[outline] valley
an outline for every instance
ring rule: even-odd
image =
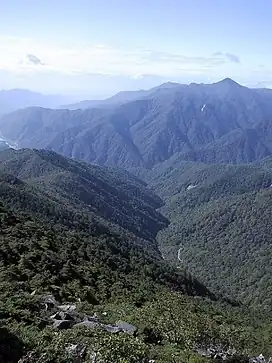
[[[259,163],[245,165],[180,163],[172,161],[161,165],[150,171],[142,171],[138,174],[144,175],[150,186],[165,200],[165,204],[160,210],[171,222],[168,227],[160,231],[157,238],[162,252],[173,263],[187,269],[202,282],[214,291],[220,292],[224,295],[270,311],[271,307],[271,264],[270,219],[271,213],[270,208],[272,191],[271,187],[272,175],[270,166],[271,158]],[[197,185],[189,190],[188,185]]]
[[[146,363],[187,362],[207,363],[213,360],[247,362],[262,353],[267,358],[272,355],[271,339],[272,273],[271,216],[272,180],[271,107],[270,92],[244,87],[229,79],[210,85],[196,85],[165,84],[147,91],[124,93],[98,103],[86,102],[64,109],[30,107],[10,113],[0,119],[3,149],[0,153],[0,282],[1,286],[0,305],[0,360],[12,363],[23,362],[52,362],[57,363],[74,362],[73,354],[83,363],[95,356],[102,362]],[[133,329],[131,336],[126,329]],[[79,350],[71,354],[71,348]],[[12,351],[12,344],[18,348]]]
[[[0,1],[0,335],[0,363],[272,363],[272,70],[271,66],[272,2],[244,1],[116,0]]]

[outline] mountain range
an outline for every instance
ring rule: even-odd
[[[272,355],[271,307],[272,303],[271,267],[272,129],[272,91],[267,89],[249,89],[228,78],[213,84],[189,84],[167,83],[149,90],[120,93],[106,100],[88,101],[59,108],[27,107],[4,115],[0,121],[0,361],[12,363],[49,362],[55,363],[100,361],[109,362],[207,363],[213,361],[265,363],[263,357],[249,360],[252,355]]]
[[[176,87],[180,87],[179,83],[168,82],[159,86],[152,88],[148,90],[130,91],[122,91],[106,99],[102,100],[86,100],[76,103],[62,106],[61,108],[73,110],[80,109],[85,109],[97,107],[108,107],[116,105],[116,106],[132,101],[139,99],[144,98],[160,90],[165,90],[170,89]]]
[[[9,90],[0,90],[0,115],[9,113],[18,109],[22,109],[27,107],[36,106],[52,108],[56,108],[60,106],[64,102],[69,98],[67,97],[55,95],[44,95],[40,93],[24,89],[13,89]]]
[[[192,84],[188,85],[166,84],[147,91],[138,91],[134,93],[122,93],[101,104],[93,104],[92,108],[72,110],[64,109],[54,110],[35,107],[17,111],[0,118],[0,133],[5,140],[22,148],[28,147],[50,149],[69,157],[103,165],[117,165],[125,168],[142,167],[150,168],[176,155],[181,160],[208,162],[228,162],[232,163],[249,162],[269,156],[272,152],[272,130],[271,126],[272,110],[272,91],[265,89],[252,89],[242,86],[229,78],[213,84]]]

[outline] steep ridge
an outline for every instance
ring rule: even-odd
[[[168,224],[167,220],[155,210],[162,205],[162,200],[149,190],[143,182],[127,172],[121,170],[91,165],[65,158],[53,152],[44,150],[30,150],[26,149],[16,151],[10,149],[0,153],[0,170],[13,175],[24,181],[29,185],[33,186],[53,200],[54,204],[67,205],[77,212],[85,211],[103,219],[129,231],[140,237],[154,242],[157,232]]]
[[[229,162],[233,163],[250,162],[269,156],[272,152],[271,120],[272,116],[272,93],[267,90],[246,88],[229,79],[209,85],[197,84],[168,86],[164,85],[145,92],[135,93],[135,99],[119,104],[114,103],[107,107],[73,110],[54,110],[35,108],[21,110],[6,116],[0,120],[0,131],[4,138],[11,140],[20,147],[30,147],[51,149],[66,156],[104,165],[118,165],[126,168],[137,167],[151,167],[167,160],[177,153],[181,160],[208,162]]]

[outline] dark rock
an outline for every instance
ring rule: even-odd
[[[74,321],[68,320],[54,320],[53,327],[56,329],[60,330],[64,329],[68,329],[71,328],[74,323],[72,322]]]
[[[118,321],[116,324],[117,328],[118,327],[124,332],[130,335],[132,335],[136,334],[137,330],[138,330],[136,326],[133,325],[123,321]]]
[[[51,316],[50,317],[51,319],[58,320],[73,320],[75,319],[71,316],[72,315],[68,313],[61,311],[63,312],[58,312],[54,314]]]
[[[39,329],[43,329],[48,325],[51,323],[47,320],[42,319],[38,322],[37,326]]]
[[[62,320],[74,320],[73,316],[71,314],[64,312],[62,312],[59,314]]]

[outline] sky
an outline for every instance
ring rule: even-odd
[[[146,89],[168,81],[184,83],[198,82],[210,83],[229,77],[245,85],[253,87],[272,87],[272,49],[271,45],[272,33],[272,1],[268,0],[72,0],[0,0],[0,89],[25,88],[49,94],[55,93],[74,96],[78,98],[103,98],[122,90]]]

